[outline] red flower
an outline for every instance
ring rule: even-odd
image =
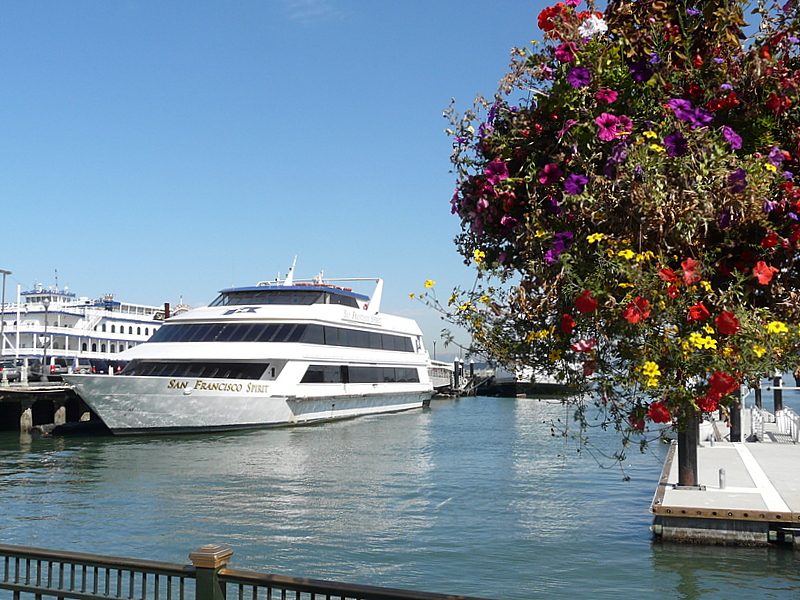
[[[771,280],[773,276],[779,270],[776,268],[768,265],[763,261],[758,261],[756,265],[753,269],[753,273],[756,277],[759,283],[766,286]]]
[[[639,431],[643,431],[645,427],[645,423],[644,419],[639,417],[635,417],[634,415],[629,415],[629,422],[631,427]]]
[[[705,412],[714,412],[719,406],[719,401],[721,398],[721,394],[711,391],[710,391],[703,397],[699,398],[695,398],[695,402],[700,409]]]
[[[695,271],[699,268],[700,264],[699,262],[691,258],[687,258],[680,264],[683,269],[683,278],[686,284],[691,284],[696,282],[700,280],[700,276],[695,274]]]
[[[710,392],[717,393],[724,395],[732,392],[739,388],[739,383],[735,377],[724,372],[720,371],[714,371],[709,380]]]
[[[597,364],[595,360],[586,360],[583,364],[583,375],[586,377],[591,376],[595,372]]]
[[[777,232],[771,231],[762,239],[760,243],[762,247],[766,249],[775,247],[779,242],[779,238]]]
[[[555,6],[547,7],[541,11],[538,17],[538,25],[541,30],[545,32],[549,32],[556,28],[557,24],[553,19],[558,16],[563,16],[566,7],[564,3],[558,2]]]
[[[692,323],[702,321],[709,317],[710,313],[703,303],[700,302],[690,308],[687,318],[687,322]]]
[[[573,318],[568,314],[564,314],[561,319],[560,328],[562,332],[567,334],[571,333],[575,326],[575,322]]]
[[[715,321],[718,331],[723,334],[730,335],[737,333],[740,328],[740,324],[735,314],[727,311],[722,311],[715,319]]]
[[[645,299],[637,296],[636,298],[627,305],[623,312],[623,317],[631,323],[634,324],[638,323],[641,319],[649,317],[651,312],[649,308],[649,302]]]
[[[581,313],[586,313],[596,311],[599,302],[591,297],[591,292],[587,289],[576,299],[575,304],[576,310]]]
[[[669,268],[661,268],[658,273],[661,278],[666,282],[671,283],[675,283],[679,280],[673,269]]]
[[[667,423],[671,422],[672,418],[670,413],[664,402],[658,401],[651,404],[648,410],[648,416],[653,422],[660,423]]]
[[[674,285],[670,285],[667,290],[667,293],[670,298],[676,298],[679,294],[680,293],[678,288]]]

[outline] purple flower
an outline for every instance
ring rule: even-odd
[[[599,127],[598,138],[602,141],[610,141],[616,138],[617,132],[617,126],[619,123],[619,119],[614,115],[607,113],[603,113],[595,119],[595,124]]]
[[[664,144],[666,147],[668,156],[675,157],[683,156],[688,150],[687,142],[681,133],[677,131],[673,132],[664,137]]]
[[[494,129],[490,123],[487,122],[480,124],[478,134],[480,138],[484,138],[493,133]]]
[[[726,61],[724,59],[717,57],[713,59],[716,64],[722,64]]]
[[[500,181],[509,177],[509,173],[507,165],[503,160],[494,160],[487,165],[485,171],[486,181],[495,187]]]
[[[499,111],[500,106],[500,102],[494,102],[491,106],[487,114],[487,123],[493,123],[495,120]]]
[[[742,139],[733,129],[728,126],[723,126],[722,131],[723,137],[730,143],[732,150],[739,150],[742,146]]]
[[[798,38],[794,36],[790,36],[786,38],[788,39],[787,40],[794,44],[796,44],[800,43],[800,38]]]
[[[663,61],[662,60],[659,55],[655,52],[651,52],[650,57],[648,61],[650,64],[655,65],[659,64]]]
[[[767,200],[765,200],[763,204],[762,211],[764,214],[768,214],[777,208],[777,203],[773,201]]]
[[[556,216],[560,216],[561,212],[561,208],[556,198],[549,196],[544,200],[544,208],[547,213]]]
[[[718,222],[720,229],[724,229],[728,228],[731,224],[733,219],[732,220],[732,215],[730,207],[726,207],[721,214]]]
[[[792,180],[794,176],[792,172],[788,171],[784,171],[784,173],[783,174],[786,180]]]
[[[589,179],[585,175],[572,173],[573,174],[568,175],[564,183],[564,189],[568,194],[575,195],[582,193]]]
[[[782,151],[776,146],[773,146],[768,156],[768,162],[777,168],[781,166],[783,162],[784,158]]]
[[[647,82],[653,75],[653,71],[649,68],[647,60],[643,58],[631,65],[629,69],[634,81],[641,83]]]
[[[668,101],[668,105],[672,108],[675,117],[682,121],[689,123],[692,129],[696,129],[704,126],[710,123],[713,119],[713,115],[708,111],[702,108],[693,108],[690,101],[684,99],[676,98]]]
[[[686,10],[686,13],[691,16],[696,16],[700,14],[700,11],[696,9],[692,9],[690,8]]]
[[[545,261],[551,264],[556,262],[560,254],[572,245],[573,232],[563,232],[555,234],[552,247],[545,255]]]
[[[570,85],[575,88],[580,88],[588,86],[592,80],[591,73],[587,67],[575,67],[571,69],[567,75],[567,79]]]
[[[551,163],[546,165],[539,174],[539,182],[544,185],[547,186],[554,184],[562,177],[562,170],[556,165]]]
[[[733,89],[733,87],[731,84],[725,83],[726,84],[721,84],[720,87],[721,90],[729,91]]]
[[[740,168],[728,175],[727,183],[732,193],[740,193],[746,189],[747,185],[747,176],[746,171],[742,168]]]

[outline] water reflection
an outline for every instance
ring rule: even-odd
[[[730,596],[778,597],[797,583],[797,561],[782,554],[754,554],[727,548],[705,557],[699,548],[651,546],[648,510],[666,448],[654,447],[652,455],[632,452],[624,468],[633,481],[625,482],[619,469],[604,470],[561,438],[551,436],[546,421],[565,415],[563,406],[525,399],[465,398],[434,402],[430,410],[364,418],[312,427],[277,429],[235,434],[126,438],[21,438],[15,434],[0,434],[0,539],[7,543],[182,562],[189,552],[206,543],[229,544],[235,551],[232,566],[294,575],[496,598],[618,598],[624,595],[686,597],[718,589]],[[619,442],[610,434],[593,440],[607,451]],[[792,576],[780,576],[784,566]]]

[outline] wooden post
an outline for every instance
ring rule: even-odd
[[[61,425],[66,423],[66,400],[53,400],[54,406],[54,425],[56,426]]]
[[[730,442],[742,442],[741,431],[741,386],[734,393],[735,400],[730,409]]]
[[[225,593],[219,582],[218,574],[221,569],[226,566],[234,552],[230,549],[224,546],[213,544],[208,544],[189,554],[189,558],[196,570],[196,600],[225,600]]]
[[[697,448],[699,437],[699,418],[696,412],[687,420],[686,428],[678,432],[678,486],[694,487],[698,485],[698,475]]]
[[[782,383],[781,374],[777,372],[774,377],[773,384],[774,384],[773,388],[774,410],[775,413],[783,409]]]
[[[20,433],[29,433],[33,427],[32,407],[34,402],[24,398],[20,403],[21,410],[20,423]]]

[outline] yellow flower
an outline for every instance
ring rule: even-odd
[[[483,295],[479,300],[479,302],[488,305],[491,301],[488,295]]]
[[[657,144],[651,144],[649,148],[658,153],[665,153],[666,151],[667,150],[663,147]]]
[[[773,173],[777,171],[777,168],[773,165],[769,163],[767,164],[765,164],[765,169]]]
[[[472,304],[471,302],[467,302],[458,307],[459,310],[468,310],[472,308]]]
[[[712,291],[712,287],[710,283],[706,280],[702,280],[700,283],[701,286],[705,291],[710,293]]]
[[[703,327],[703,329],[706,333],[710,335],[715,333],[715,332],[714,328],[707,324]]]
[[[642,369],[643,374],[649,379],[656,379],[661,376],[661,372],[658,364],[652,361],[646,361]]]
[[[540,238],[545,236],[546,235],[547,235],[546,231],[539,229],[540,230],[536,230],[535,235],[536,238]]]
[[[458,298],[457,294],[452,294],[450,298],[449,297],[448,305],[452,305],[456,303],[458,299]]]
[[[695,332],[690,334],[689,341],[692,345],[699,349],[717,349],[717,341],[709,336],[704,336]]]
[[[632,250],[628,249],[618,251],[617,255],[628,260],[634,259],[635,255],[635,254]]]
[[[630,283],[620,283],[619,282],[618,287],[625,288],[630,288],[634,287],[634,285]]]
[[[605,234],[601,233],[593,233],[588,236],[587,241],[590,243],[595,243],[605,238]]]
[[[646,387],[653,388],[658,387],[658,379],[652,378],[654,379],[647,379],[645,383]]]
[[[767,351],[767,349],[759,345],[754,345],[752,349],[758,358],[761,358]]]
[[[416,297],[415,293],[409,293],[409,297],[412,299],[414,299]]]
[[[435,281],[431,280],[426,280],[424,283],[424,287],[427,288],[433,288],[435,284]]]
[[[549,358],[552,363],[556,362],[560,360],[561,360],[561,350],[557,349],[555,350],[554,350],[549,354]]]
[[[648,131],[643,132],[643,134],[646,138],[650,139],[654,139],[658,137],[656,133],[652,131],[648,130]]]
[[[767,324],[767,332],[771,334],[775,334],[786,333],[789,331],[787,326],[783,323],[779,321],[773,321]]]

